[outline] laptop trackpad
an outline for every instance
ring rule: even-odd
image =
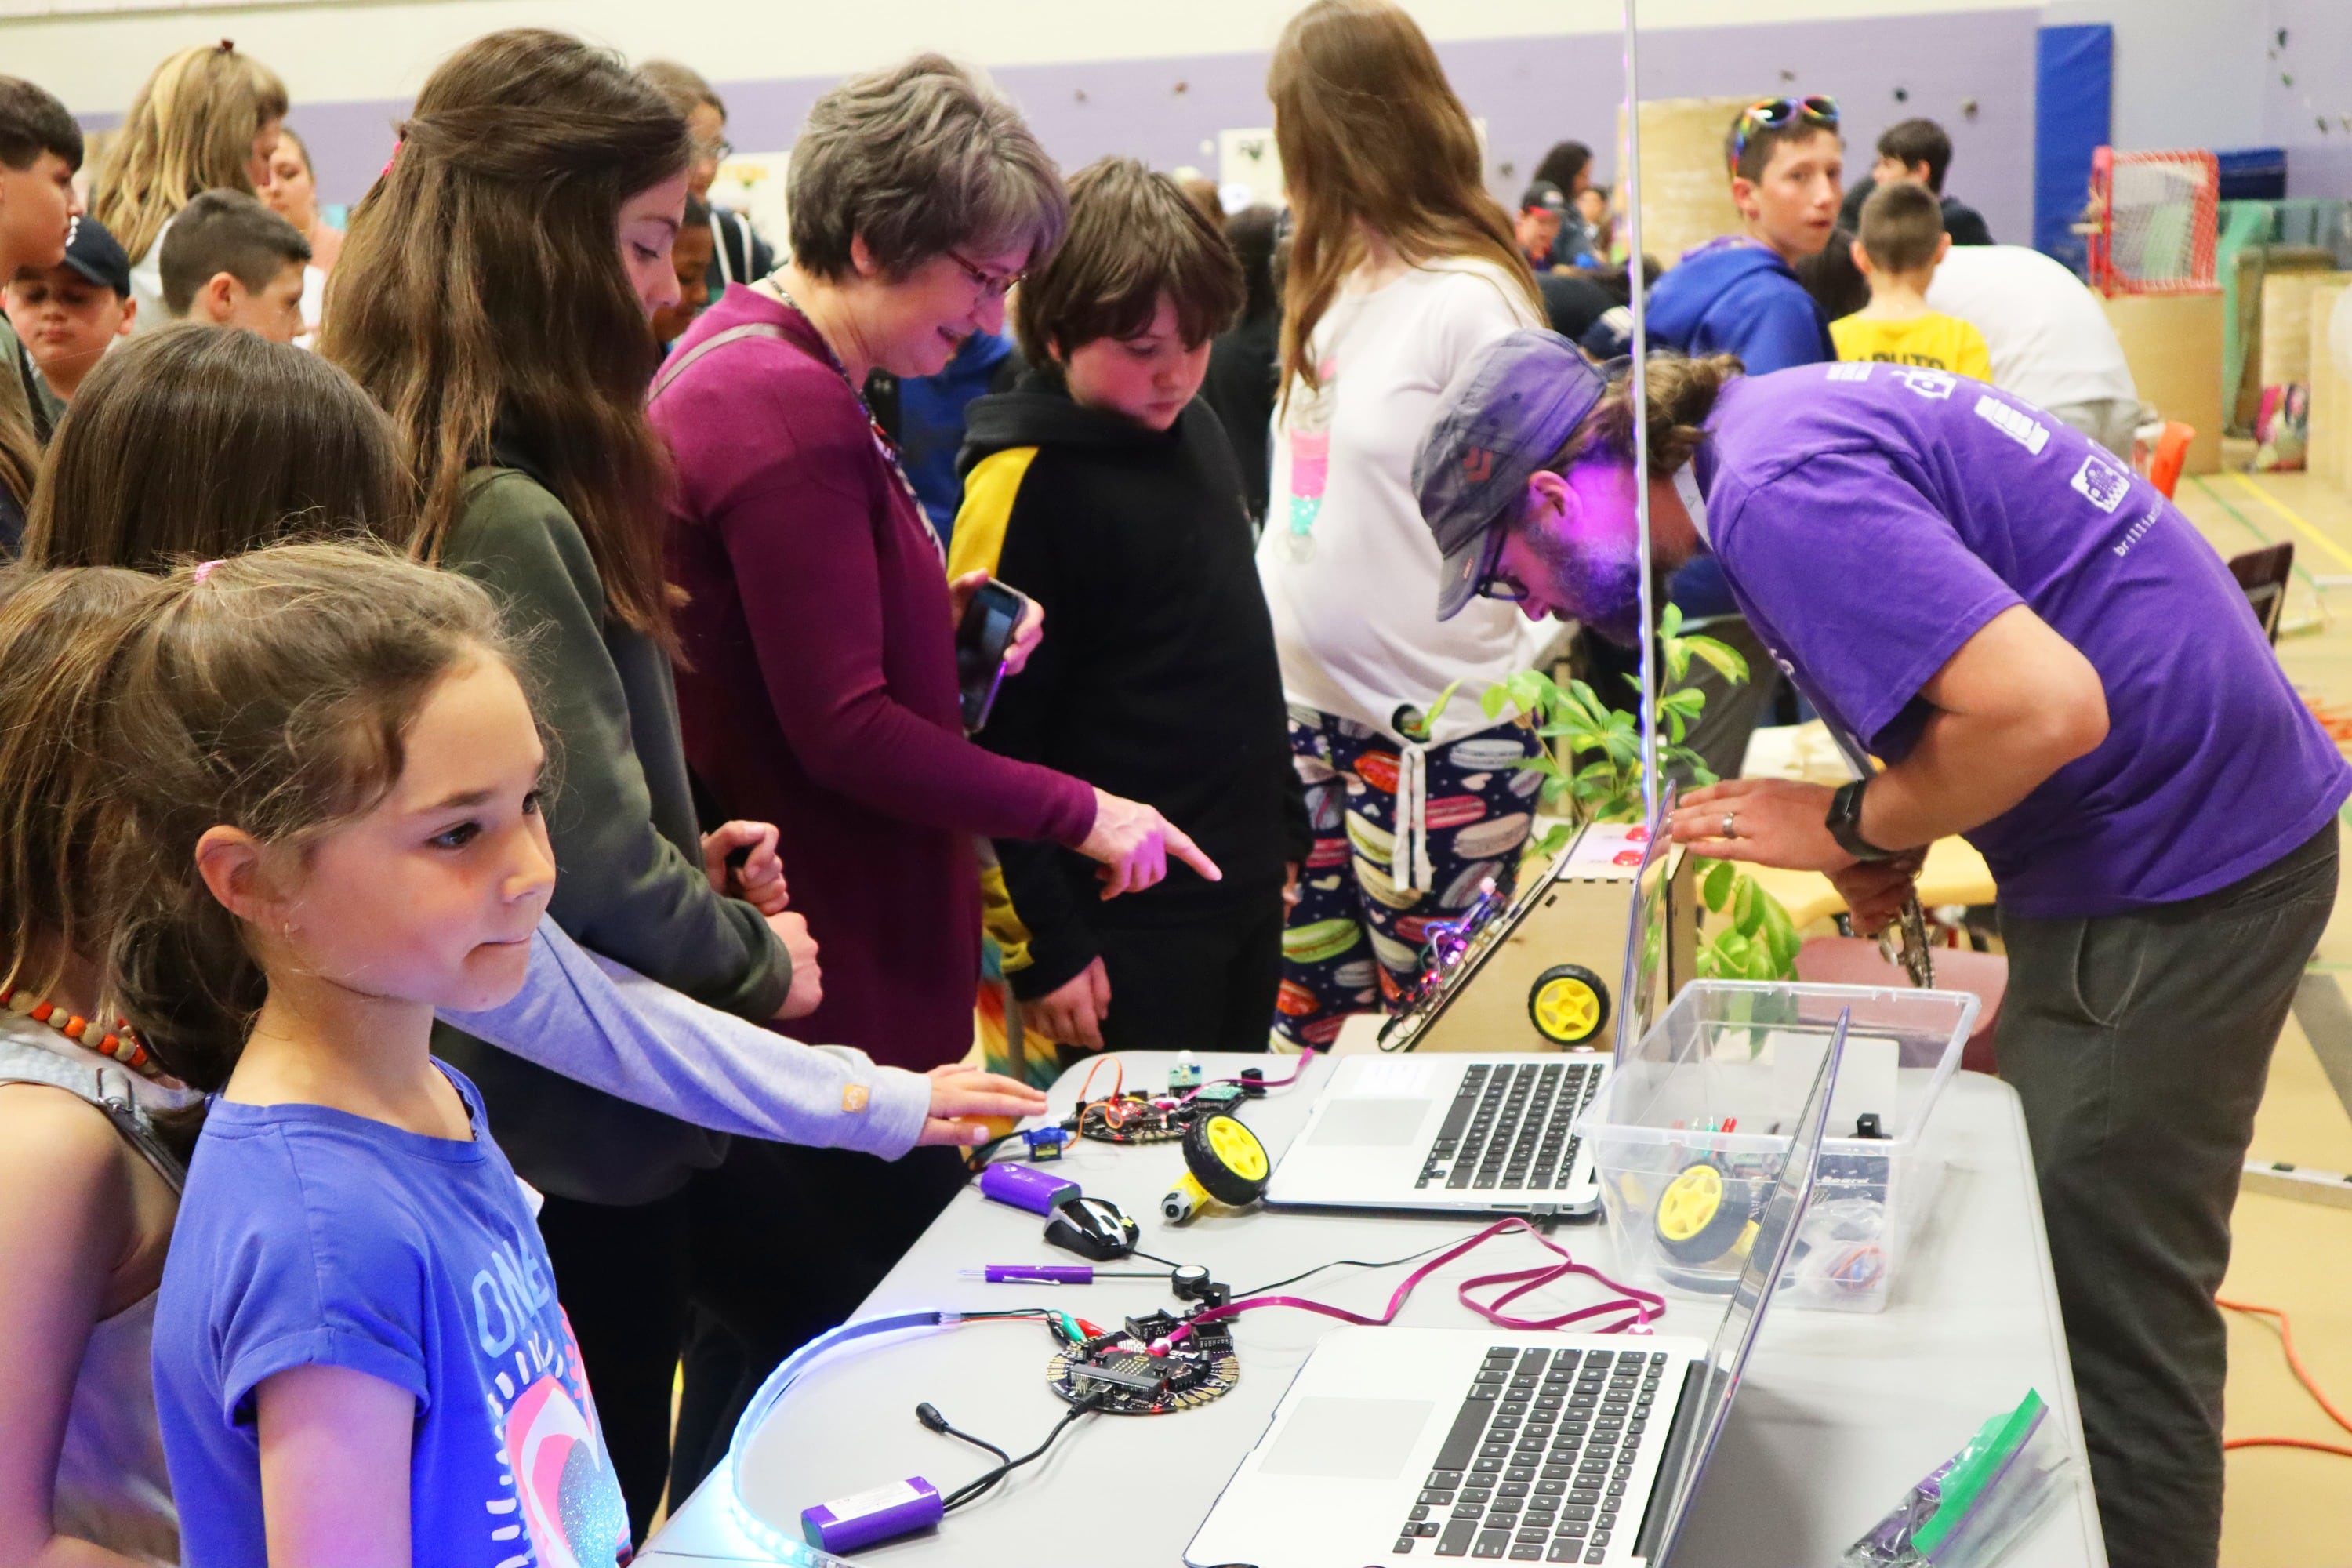
[[[1347,1147],[1395,1147],[1412,1142],[1432,1102],[1414,1100],[1339,1098],[1327,1103],[1308,1142],[1315,1146]]]
[[[1429,1402],[1307,1396],[1293,1410],[1279,1438],[1259,1468],[1260,1473],[1381,1481],[1398,1477],[1436,1406]]]

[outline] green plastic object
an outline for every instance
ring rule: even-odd
[[[1960,1459],[1944,1478],[1940,1505],[1912,1537],[1912,1544],[1922,1555],[1931,1558],[1957,1524],[1969,1517],[1983,1489],[2004,1472],[2042,1419],[2046,1405],[2037,1391],[2031,1391],[2011,1413],[1987,1420],[1963,1451]]]

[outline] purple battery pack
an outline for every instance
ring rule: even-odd
[[[1050,1215],[1057,1205],[1080,1194],[1077,1183],[1017,1163],[990,1164],[982,1173],[979,1188],[984,1197],[1043,1215]]]
[[[805,1509],[801,1515],[803,1536],[809,1543],[831,1553],[843,1553],[939,1524],[943,1516],[942,1500],[937,1489],[921,1477],[913,1477]]]

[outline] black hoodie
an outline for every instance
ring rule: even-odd
[[[987,569],[1045,606],[1045,637],[1022,674],[1005,683],[978,742],[1002,754],[1044,764],[1159,809],[1217,862],[1225,879],[1213,885],[1171,858],[1167,880],[1150,890],[1102,902],[1092,861],[1053,845],[999,839],[995,844],[1015,911],[1031,933],[1031,966],[1013,975],[1016,995],[1033,999],[1063,985],[1096,957],[1097,927],[1173,926],[1224,918],[1237,907],[1269,899],[1309,846],[1303,800],[1290,757],[1280,674],[1234,450],[1213,411],[1196,399],[1164,434],[1075,402],[1056,382],[1033,371],[1011,392],[973,401],[959,465],[966,497],[952,534],[951,574]]]

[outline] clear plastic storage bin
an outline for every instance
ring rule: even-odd
[[[1979,1000],[1964,993],[1777,983],[1698,981],[1689,984],[1629,1055],[1617,1060],[1608,1090],[1581,1121],[1622,1265],[1638,1276],[1684,1293],[1728,1294],[1743,1266],[1753,1228],[1747,1217],[1775,1181],[1840,1012],[1853,1009],[1846,1047],[1832,1101],[1817,1191],[1783,1285],[1785,1305],[1870,1312],[1884,1309],[1907,1233],[1935,1181],[1917,1152],[1921,1131],[1974,1026]]]

